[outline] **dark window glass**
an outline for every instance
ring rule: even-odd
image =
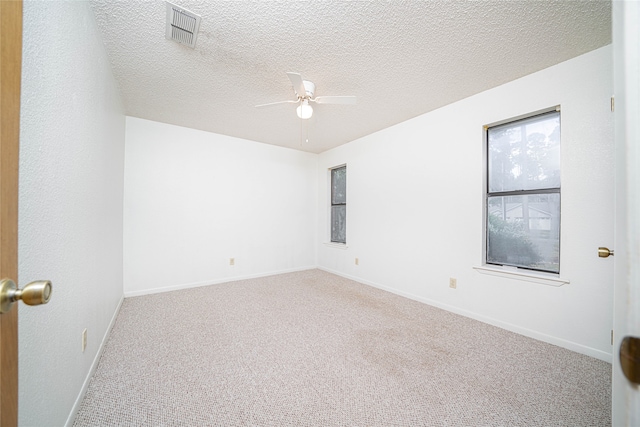
[[[342,243],[346,243],[346,166],[331,169],[331,242]]]
[[[487,213],[486,238],[486,262],[490,264],[507,265],[535,270],[559,273],[560,227],[560,112],[551,112],[487,129],[487,152],[488,188],[486,198]]]

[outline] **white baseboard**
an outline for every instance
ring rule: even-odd
[[[79,394],[74,404],[65,424],[65,427],[71,427],[73,424],[81,404],[86,394],[88,387],[103,353],[105,345],[119,313],[121,307],[124,300],[124,295],[120,299],[112,317],[108,327],[102,339],[97,352],[93,360],[89,371],[86,376]]]
[[[313,269],[317,269],[317,266],[309,266],[280,270],[253,274],[215,279],[205,281],[181,284],[135,291],[124,291],[124,298],[153,294],[173,291],[205,286],[223,283],[269,276]]]
[[[434,300],[422,297],[360,278],[329,269],[318,265],[318,269],[383,290],[451,312],[457,314],[470,318],[541,341],[545,342],[610,363],[612,363],[612,354],[580,344],[519,326],[457,307]]]

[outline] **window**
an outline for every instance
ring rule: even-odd
[[[346,243],[346,166],[342,166],[337,168],[331,169],[331,242],[340,243]]]
[[[512,266],[534,270],[559,273],[560,227],[560,112],[554,111],[488,128],[486,132],[487,148],[486,237],[486,263],[491,264]]]

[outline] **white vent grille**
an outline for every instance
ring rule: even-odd
[[[166,2],[167,9],[166,38],[187,46],[194,48],[196,41],[201,19],[201,17],[172,3]]]

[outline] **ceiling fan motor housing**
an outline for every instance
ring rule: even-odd
[[[306,94],[305,94],[304,98],[312,98],[314,97],[315,89],[315,85],[312,81],[303,80],[303,84],[305,89]]]

